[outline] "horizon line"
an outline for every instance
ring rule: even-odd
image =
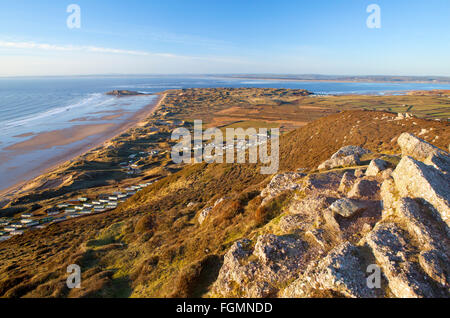
[[[294,81],[296,76],[300,76],[304,77],[311,76],[323,77],[322,80],[327,78],[331,80],[336,79],[336,77],[359,78],[371,78],[369,77],[378,78],[384,77],[401,78],[412,78],[434,80],[441,79],[450,80],[450,75],[406,75],[384,74],[363,74],[365,75],[357,74],[337,74],[315,73],[236,73],[191,73],[185,72],[187,73],[110,73],[88,74],[53,75],[0,75],[0,78],[31,78],[54,77],[103,77],[126,76],[134,77],[139,76],[223,76],[227,77],[248,76],[252,77],[259,76],[271,76],[275,79],[282,76],[291,77]],[[304,80],[309,78],[300,79],[299,77],[298,80]]]

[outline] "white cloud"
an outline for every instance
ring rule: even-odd
[[[147,56],[151,53],[143,51],[125,50],[120,49],[99,47],[91,46],[84,46],[62,45],[58,45],[42,43],[28,42],[6,41],[0,41],[0,48],[21,49],[34,49],[52,51],[78,52],[89,52],[106,53],[117,54],[130,55]]]

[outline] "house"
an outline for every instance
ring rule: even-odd
[[[50,208],[46,210],[46,212],[47,214],[52,213],[59,213],[60,211],[60,209],[56,207],[52,207],[54,208]]]
[[[132,169],[129,171],[127,171],[127,174],[130,175],[137,175],[141,173],[141,170],[139,169]]]
[[[74,208],[67,208],[66,210],[65,208],[65,213],[72,213],[76,212],[76,209]]]
[[[54,218],[52,217],[45,217],[47,218],[43,218],[38,221],[42,224],[45,223],[48,223],[54,220]]]
[[[23,235],[24,233],[24,231],[19,230],[15,230],[17,231],[14,231],[10,233],[11,235],[16,236]]]
[[[82,197],[78,198],[78,201],[81,202],[87,202],[88,200],[88,199],[84,197]]]
[[[24,215],[23,213],[21,217],[24,218],[29,218],[33,217],[33,214],[31,213],[25,213]]]
[[[69,205],[64,203],[65,204],[60,204],[56,206],[60,209],[61,209],[69,207]]]
[[[91,204],[87,204],[87,203],[83,205],[85,209],[86,208],[91,208],[94,206]]]
[[[66,220],[66,216],[65,216],[58,218],[53,221],[53,223],[58,223],[62,222]]]
[[[40,224],[39,223],[38,221],[33,221],[24,225],[29,228],[30,227],[36,226]]]
[[[75,210],[83,210],[84,208],[84,206],[75,206]]]
[[[31,219],[23,219],[22,218],[21,223],[26,225],[31,223],[35,221]]]

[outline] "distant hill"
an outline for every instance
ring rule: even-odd
[[[335,75],[304,74],[295,75],[295,74],[290,75],[282,74],[234,74],[232,75],[225,75],[225,77],[252,79],[290,80],[303,81],[320,81],[365,82],[374,82],[413,83],[435,83],[450,84],[450,77],[440,76],[400,76],[378,75],[357,76]]]

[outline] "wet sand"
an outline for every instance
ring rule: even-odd
[[[25,133],[20,135],[12,136],[15,138],[20,138],[29,137],[34,135],[34,133],[30,133],[32,132],[28,133]]]
[[[62,146],[77,142],[93,135],[102,134],[115,127],[115,124],[94,124],[92,125],[76,125],[69,128],[40,133],[31,138],[21,142],[17,143],[5,148],[4,150],[24,153],[31,151],[49,149],[58,146]]]
[[[67,148],[63,154],[50,158],[31,171],[26,173],[18,178],[13,185],[4,189],[0,189],[0,196],[12,195],[18,191],[25,183],[42,174],[52,171],[60,165],[106,143],[111,139],[125,132],[132,127],[137,127],[143,125],[145,120],[158,108],[165,96],[164,94],[154,94],[159,96],[153,102],[135,113],[130,118],[118,123],[107,123],[80,125],[76,125],[66,129],[56,130],[33,135],[33,137],[24,141],[14,144],[6,148],[7,152],[0,153],[0,157],[4,160],[13,160],[16,155],[21,155],[58,146],[63,146]],[[81,142],[89,137],[89,142],[83,143]],[[77,144],[72,146],[70,144]]]
[[[118,119],[122,117],[126,114],[129,114],[130,112],[123,111],[121,112],[110,112],[114,114],[108,115],[106,115],[100,118],[88,117],[84,117],[76,118],[69,121],[71,122],[80,122],[97,121],[101,121],[114,120]],[[97,114],[103,113],[107,113],[105,112],[100,112]]]

